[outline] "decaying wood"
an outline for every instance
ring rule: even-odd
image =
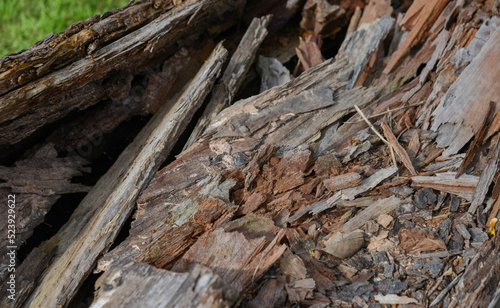
[[[306,1],[261,1],[252,4],[243,24],[249,24],[253,17],[276,12],[276,23],[265,17],[253,22],[232,59],[245,58],[228,66],[226,83],[215,86],[206,120],[175,160],[152,175],[214,82],[224,56],[204,65],[204,69],[179,97],[175,106],[162,106],[150,123],[85,200],[59,234],[35,249],[19,267],[19,305],[40,306],[66,305],[91,270],[103,273],[93,306],[200,306],[368,307],[371,303],[427,306],[441,302],[444,307],[459,305],[484,307],[499,300],[498,245],[494,219],[489,229],[484,225],[499,214],[498,156],[500,152],[497,115],[487,127],[486,103],[496,98],[498,90],[491,84],[496,78],[499,20],[495,1],[402,1],[398,7],[388,0],[336,1],[310,0]],[[170,99],[169,88],[183,88],[200,66],[188,63],[190,58],[200,59],[213,45],[212,39],[236,38],[240,31],[223,31],[235,20],[210,23],[222,12],[242,13],[237,1],[210,0],[166,3],[157,10],[147,1],[140,7],[155,16],[150,19],[136,19],[119,36],[114,24],[109,26],[114,38],[101,47],[92,35],[83,39],[84,45],[67,54],[67,65],[58,68],[65,55],[52,54],[56,60],[3,94],[2,98],[27,88],[40,93],[28,103],[40,108],[39,99],[65,94],[75,101],[88,92],[76,109],[113,97],[113,102],[104,102],[93,111],[103,111],[101,118],[86,111],[85,120],[64,124],[47,141],[64,150],[65,142],[91,132],[87,123],[112,117],[119,122],[134,114],[154,113],[162,102]],[[297,56],[306,70],[296,69],[296,80],[266,84],[267,90],[221,109],[231,102],[268,27],[270,34],[304,7],[302,26],[322,35],[301,34],[311,39],[300,44],[299,36],[285,31],[263,43],[262,53],[283,72],[298,45]],[[348,21],[356,6],[359,17],[352,17],[352,28],[335,58],[321,62],[322,37],[329,52],[333,36]],[[107,251],[138,197],[128,238]],[[132,94],[132,85],[144,77],[147,92],[129,107],[125,97]],[[72,71],[64,87],[39,88],[40,82]],[[85,85],[77,68],[88,74],[91,65],[103,64],[103,73]],[[394,148],[411,175],[401,178],[389,152]],[[184,118],[178,121],[163,121],[155,132],[153,127],[168,110]],[[193,43],[197,29],[211,25],[205,38]],[[453,173],[462,161],[476,175]],[[477,133],[477,137],[466,155],[464,145]],[[138,4],[114,12],[122,17]],[[125,54],[134,63],[127,67],[120,61]],[[381,125],[387,138],[382,137],[372,124]],[[91,32],[77,25],[74,34]],[[57,110],[54,119],[62,115],[69,106]],[[117,126],[110,122],[102,131],[111,131]],[[159,68],[164,63],[161,71],[142,73],[152,67]],[[260,60],[262,71],[274,69]],[[251,92],[256,84],[251,77],[251,88],[238,93]],[[21,112],[11,120],[28,119]],[[479,149],[489,153],[471,158]],[[496,182],[492,194],[488,194],[491,182]],[[14,132],[21,140],[27,132]],[[112,75],[109,63],[118,65]],[[80,124],[85,129],[74,135]],[[0,196],[10,191],[1,187]],[[66,127],[72,136],[64,137]],[[110,115],[116,106],[118,115]],[[191,101],[193,110],[184,105]]]
[[[496,145],[492,148],[488,154],[486,161],[486,165],[483,170],[473,194],[471,204],[469,208],[469,212],[474,213],[477,209],[483,202],[485,198],[491,184],[497,172],[499,159],[500,159],[500,141],[498,141]]]
[[[352,32],[356,30],[359,24],[359,21],[361,17],[362,11],[360,7],[358,6],[356,6],[356,8],[352,17],[351,18],[346,34],[346,36],[350,34]]]
[[[379,170],[374,174],[362,182],[361,185],[344,190],[342,194],[342,199],[347,200],[353,200],[357,196],[362,193],[372,189],[378,185],[381,182],[391,176],[397,172],[397,166],[391,166],[384,169]]]
[[[233,101],[234,97],[239,89],[245,78],[247,73],[255,58],[256,52],[267,34],[266,28],[271,20],[272,16],[267,16],[259,18],[255,18],[248,28],[237,49],[231,58],[226,69],[211,97],[201,117],[195,127],[184,147],[185,150],[196,141],[206,128],[213,117],[217,114],[226,106],[230,105]]]
[[[342,228],[342,232],[345,233],[351,232],[362,227],[368,220],[376,218],[382,214],[386,214],[396,209],[402,202],[402,200],[394,196],[378,200],[374,203],[368,207],[344,224]]]
[[[227,54],[225,49],[219,45],[193,81],[179,98],[172,109],[168,105],[161,109],[122,154],[111,168],[97,183],[81,203],[70,219],[53,239],[43,243],[45,247],[58,246],[56,257],[43,275],[25,306],[36,307],[48,307],[67,304],[74,294],[82,281],[90,272],[97,257],[107,250],[133,208],[138,195],[148,183],[153,175],[172,148],[175,141],[180,135],[207,94],[219,72]]]
[[[306,30],[313,30],[316,35],[330,33],[336,26],[340,26],[342,23],[341,19],[345,14],[346,12],[344,8],[337,4],[331,4],[325,0],[308,0],[304,6],[302,15],[303,17],[300,23],[301,27]]]
[[[496,274],[500,268],[499,253],[500,237],[496,236],[484,243],[459,280],[455,287],[450,293],[451,302],[449,306],[458,307],[470,307],[471,305],[477,307],[491,307],[489,305],[492,301],[498,288],[500,277]]]
[[[364,9],[360,21],[359,19],[358,28],[365,23],[371,23],[381,17],[385,15],[390,16],[393,11],[390,0],[370,0],[368,4]]]
[[[317,37],[312,35],[307,37],[305,42],[301,36],[299,46],[296,50],[297,56],[299,59],[299,64],[296,68],[294,72],[294,76],[298,75],[304,71],[321,63],[325,60],[321,53],[321,50],[320,50],[322,43],[321,37]]]
[[[199,32],[197,30],[227,11],[233,9],[233,1],[205,0],[203,1],[186,1],[138,29],[124,36],[93,52],[90,56],[84,57],[62,68],[4,94],[0,98],[1,131],[0,136],[0,145],[4,146],[17,143],[44,125],[52,122],[65,116],[74,110],[83,109],[95,104],[101,100],[114,96],[123,91],[120,86],[107,88],[101,85],[107,82],[113,83],[113,79],[121,79],[119,71],[129,72],[140,69],[154,55],[170,47],[180,39],[187,39],[190,33],[196,36]],[[101,30],[98,25],[96,30],[88,29],[84,31],[82,42],[86,40],[87,31],[93,36]],[[15,76],[17,70],[13,68]],[[116,85],[123,85],[119,81]],[[82,53],[76,52],[77,56]]]
[[[489,106],[489,101],[500,102],[500,88],[496,87],[490,85],[490,81],[499,78],[500,66],[499,61],[494,60],[500,57],[500,29],[498,27],[481,49],[481,50],[468,66],[464,70],[442,98],[439,105],[433,112],[434,122],[431,129],[438,132],[437,143],[439,147],[446,147],[443,155],[448,156],[456,153],[478,132],[481,125],[483,116],[486,112]],[[495,105],[494,113],[497,113],[500,107]]]
[[[123,259],[123,262],[113,267],[102,276],[97,282],[98,296],[90,307],[94,308],[103,307],[207,307],[229,307],[231,302],[235,300],[223,289],[223,280],[211,270],[198,264],[189,273],[178,273],[162,270],[146,264]]]
[[[299,211],[288,219],[288,222],[291,223],[295,222],[307,213],[312,214],[310,215],[315,215],[333,207],[336,206],[341,199],[342,192],[340,191],[333,196],[325,200],[320,201],[315,203],[300,211]]]
[[[274,225],[272,219],[256,216],[247,216],[247,217],[227,223],[224,228],[216,229],[200,238],[184,255],[175,265],[172,270],[180,272],[190,271],[198,264],[203,264],[213,269],[231,289],[235,290],[238,294],[250,286],[254,281],[256,277],[260,277],[271,265],[280,258],[287,246],[278,244],[284,235],[284,231]],[[260,230],[254,230],[257,225]]]
[[[341,58],[348,54],[354,66],[354,70],[349,77],[348,89],[353,88],[356,84],[359,77],[364,72],[365,68],[373,54],[376,50],[381,42],[387,35],[391,29],[394,23],[394,19],[386,15],[366,27],[366,29],[355,31],[348,35],[344,41],[337,55],[337,59]]]
[[[197,260],[201,249],[206,250],[206,245],[196,244],[197,234],[206,234],[205,242],[223,231],[228,238],[227,244],[240,245],[246,241],[253,242],[261,236],[245,235],[244,229],[231,231],[228,221],[237,209],[229,200],[229,191],[236,185],[236,180],[230,177],[223,181],[219,175],[222,170],[241,170],[244,175],[243,189],[250,189],[257,185],[262,166],[273,157],[275,150],[265,144],[282,145],[296,147],[303,144],[308,140],[318,140],[320,131],[350,111],[355,102],[364,105],[373,99],[374,94],[363,89],[345,90],[345,81],[339,80],[338,71],[350,69],[347,58],[336,61],[327,61],[307,71],[296,79],[255,96],[238,102],[219,113],[199,141],[179,156],[177,160],[159,172],[138,201],[139,207],[129,237],[116,248],[99,260],[98,269],[107,271],[109,266],[127,257],[160,267],[191,268],[195,261],[214,266],[218,261],[211,258]],[[271,194],[285,193],[269,206],[278,206],[295,186],[303,184],[304,172],[312,152],[303,147],[283,154],[275,165],[276,171],[269,174],[272,178],[277,177],[276,186],[268,189]],[[253,254],[243,258],[234,257],[235,264],[247,264],[243,275],[234,282],[239,292],[266,271],[271,264],[266,258],[260,258],[261,254]],[[272,260],[280,256],[283,250],[277,243],[279,233],[267,235],[262,252]],[[234,272],[220,272],[227,277],[234,277]],[[154,217],[170,217],[160,222]],[[181,257],[186,251],[191,257]],[[215,161],[214,157],[220,157],[220,163]],[[191,174],[187,178],[179,174]],[[247,157],[246,153],[257,153]],[[351,95],[356,93],[356,99]]]
[[[359,185],[362,181],[362,177],[357,173],[355,172],[350,172],[352,173],[348,173],[323,180],[323,185],[324,183],[325,187],[331,191],[336,191],[348,188]]]

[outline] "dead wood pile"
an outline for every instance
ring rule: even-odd
[[[73,25],[64,32],[47,37],[29,49],[0,59],[0,159],[0,200],[16,194],[16,247],[29,249],[16,266],[16,301],[9,300],[7,288],[2,288],[2,307],[68,307],[85,303],[78,295],[88,276],[99,274],[90,307],[401,307],[496,307],[500,302],[500,241],[494,230],[500,208],[500,86],[500,2],[496,0],[426,0],[404,1],[372,0],[245,1],[241,0],[162,1],[144,0]],[[62,195],[81,193],[78,206],[60,229],[36,247],[26,248],[37,227]],[[94,181],[80,181],[96,167],[108,143],[140,117],[149,119]],[[9,280],[7,245],[2,246],[0,280]],[[7,220],[0,221],[2,237],[7,239]],[[7,217],[7,201],[3,203],[0,217]],[[125,228],[126,238],[120,239],[120,229]]]

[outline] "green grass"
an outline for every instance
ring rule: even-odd
[[[16,52],[29,47],[38,41],[42,40],[46,35],[52,32],[57,33],[62,31],[72,24],[78,21],[84,20],[94,15],[104,13],[114,8],[122,7],[129,0],[0,0],[0,57],[10,53]]]

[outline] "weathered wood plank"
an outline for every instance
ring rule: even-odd
[[[120,156],[116,162],[98,182],[81,203],[70,219],[55,236],[43,244],[44,247],[58,246],[56,258],[44,273],[38,285],[25,306],[30,307],[51,307],[67,305],[83,280],[90,272],[98,256],[108,249],[134,207],[137,196],[148,183],[172,148],[174,144],[209,91],[223,64],[228,52],[219,44],[198,74],[172,108],[165,105],[152,119]]]

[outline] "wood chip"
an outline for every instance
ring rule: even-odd
[[[465,170],[472,161],[476,154],[481,144],[483,144],[483,140],[486,133],[488,121],[494,108],[495,103],[491,101],[488,108],[483,116],[482,123],[477,134],[475,134],[474,138],[470,145],[462,162],[457,170],[456,178],[458,178]]]
[[[385,295],[381,294],[376,294],[375,296],[375,300],[379,302],[380,304],[399,305],[414,304],[418,304],[418,302],[416,299],[405,296],[399,296],[395,294],[389,294]]]
[[[342,191],[342,200],[353,200],[357,196],[362,193],[370,190],[376,187],[379,183],[388,178],[397,172],[397,166],[391,166],[384,169],[381,169],[371,176],[363,181],[359,186],[346,189]]]
[[[446,172],[444,173],[439,173],[434,176],[416,176],[412,178],[412,185],[421,187],[426,188],[431,188],[436,190],[443,191],[455,194],[464,197],[470,201],[474,192],[479,181],[479,177],[471,175],[463,175],[458,178],[455,178],[455,172]]]
[[[410,158],[410,159],[414,159],[417,155],[420,148],[421,143],[420,143],[418,131],[415,129],[412,134],[412,136],[408,145],[408,149],[407,152]]]
[[[352,256],[360,250],[364,243],[363,232],[358,229],[350,232],[344,233],[340,232],[336,233],[329,237],[323,242],[324,246],[321,250],[326,252],[340,259],[344,259],[348,258]]]
[[[349,172],[351,173],[348,173],[337,176],[332,177],[328,179],[323,180],[323,183],[327,189],[333,192],[344,189],[359,185],[362,181],[362,177],[358,173],[354,172]]]
[[[472,202],[469,208],[469,213],[474,213],[477,209],[483,202],[488,192],[489,188],[498,168],[498,162],[500,158],[500,139],[495,146],[491,149],[486,159],[486,165],[480,177],[475,190],[472,198]]]

